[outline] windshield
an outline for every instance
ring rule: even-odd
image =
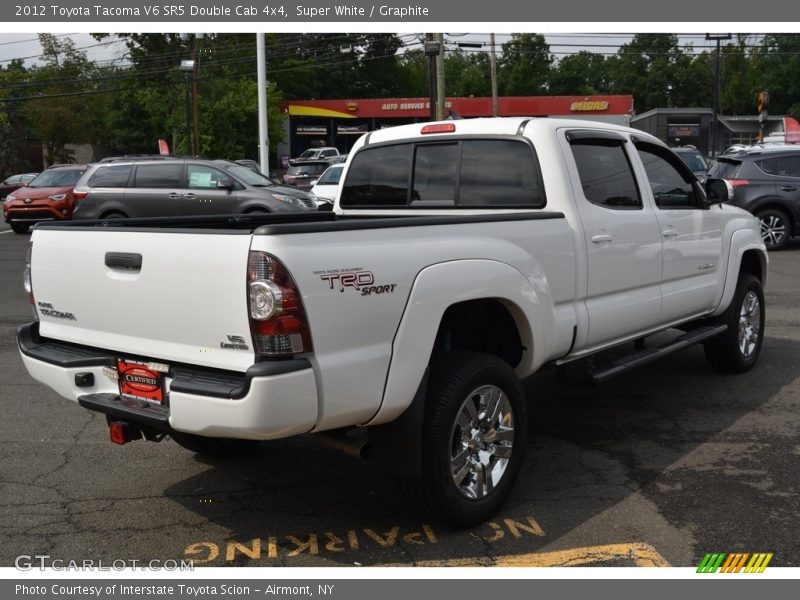
[[[298,157],[303,159],[308,158],[314,158],[318,155],[320,151],[315,149],[310,149],[305,151]]]
[[[274,185],[274,182],[265,176],[241,165],[235,164],[224,165],[224,168],[233,176],[249,185],[258,186],[270,186]]]
[[[48,187],[67,187],[74,186],[84,172],[80,170],[55,170],[53,171],[45,171],[31,181],[29,187],[35,188]]]
[[[703,156],[698,152],[680,152],[678,155],[689,168],[694,172],[705,171],[708,169],[708,165]]]
[[[324,172],[317,182],[318,185],[338,185],[340,180],[343,169],[343,167],[333,167],[335,168],[330,168]]]

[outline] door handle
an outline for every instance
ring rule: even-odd
[[[605,242],[610,242],[614,239],[611,235],[607,234],[597,234],[591,237],[591,241],[597,244]]]
[[[137,253],[107,252],[105,255],[105,265],[111,268],[124,269],[124,270],[137,271],[141,270],[142,264],[142,255]]]
[[[178,199],[182,196],[180,194],[176,193],[173,192],[173,193],[168,194],[168,198],[171,199]]]
[[[797,189],[796,187],[790,186],[782,186],[779,188],[783,191],[796,191]]]
[[[678,231],[674,229],[666,229],[662,231],[662,233],[663,237],[668,238],[674,237],[678,235]]]
[[[196,195],[193,193],[188,193],[183,195],[183,198],[191,200],[196,198]]]

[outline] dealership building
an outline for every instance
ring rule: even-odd
[[[630,118],[630,126],[654,135],[671,146],[693,145],[707,155],[715,155],[736,144],[749,145],[757,143],[763,125],[763,137],[792,143],[800,143],[800,126],[796,120],[791,117],[778,115],[718,115],[713,153],[711,146],[713,137],[711,131],[714,120],[713,108],[656,108]]]
[[[360,135],[381,128],[430,120],[430,104],[428,98],[385,98],[381,99],[307,100],[286,101],[282,105],[282,110],[288,117],[285,122],[287,143],[279,144],[277,154],[284,166],[289,157],[295,157],[308,148],[322,146],[333,146],[343,153],[348,153]],[[601,95],[595,96],[548,96],[498,97],[498,112],[500,116],[567,117],[594,120],[629,126],[633,111],[633,95]],[[492,117],[492,98],[488,97],[447,98],[445,113],[454,118]]]

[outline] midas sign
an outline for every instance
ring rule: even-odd
[[[609,105],[608,101],[582,101],[578,102],[573,102],[570,107],[570,111],[576,112],[580,112],[603,111],[607,110]]]

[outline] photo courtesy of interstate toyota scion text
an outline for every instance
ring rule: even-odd
[[[414,124],[374,131],[361,137],[348,154],[332,210],[46,222],[33,228],[24,277],[35,320],[18,328],[18,346],[29,375],[85,409],[105,414],[112,443],[171,440],[199,454],[236,454],[258,442],[308,434],[397,474],[410,501],[442,522],[465,527],[491,518],[508,498],[520,471],[526,445],[526,401],[520,381],[545,366],[561,366],[615,347],[612,362],[596,361],[589,377],[596,383],[695,344],[703,344],[710,367],[734,377],[756,365],[763,342],[768,259],[757,218],[728,203],[734,192],[726,180],[709,178],[701,184],[681,159],[659,140],[638,130],[587,121],[540,118],[491,118]]]

